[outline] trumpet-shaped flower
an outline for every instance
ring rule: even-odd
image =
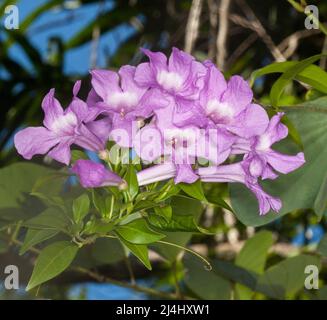
[[[70,150],[71,145],[74,144],[91,151],[99,151],[104,148],[104,144],[109,135],[111,120],[107,118],[99,121],[94,121],[96,115],[92,110],[88,108],[87,104],[77,97],[80,86],[80,80],[75,85],[73,91],[74,97],[70,105],[64,110],[57,99],[54,96],[55,90],[51,89],[42,102],[42,108],[45,114],[43,123],[45,127],[29,127],[20,131],[15,135],[14,141],[17,152],[27,159],[31,159],[35,154],[48,154],[48,156],[67,165],[69,164],[71,155]]]
[[[234,153],[245,153],[245,160],[248,164],[248,169],[252,175],[266,179],[274,179],[278,177],[275,171],[285,174],[292,172],[303,165],[305,162],[303,151],[293,156],[291,155],[286,155],[276,151],[271,148],[273,144],[285,138],[288,133],[287,127],[281,123],[281,119],[284,113],[279,113],[272,117],[267,128],[264,133],[249,140],[241,139],[234,144]]]
[[[210,126],[216,126],[224,128],[236,135],[247,138],[263,133],[267,126],[269,121],[267,113],[261,106],[252,103],[253,93],[247,82],[241,76],[232,76],[227,83],[222,74],[213,63],[205,60],[204,64],[207,68],[207,72],[204,78],[204,86],[200,92],[199,103],[203,111],[206,115]]]
[[[258,201],[259,205],[259,211],[260,215],[264,215],[271,210],[278,212],[281,208],[282,205],[281,200],[266,193],[261,187],[258,182],[257,177],[253,176],[245,169],[246,165],[242,162],[227,165],[223,165],[216,167],[207,167],[199,168],[197,173],[202,181],[207,182],[219,182],[240,183],[244,184],[256,197]]]
[[[132,125],[134,121],[140,118],[147,118],[152,115],[154,109],[164,107],[167,103],[165,96],[155,89],[148,90],[148,87],[141,87],[134,81],[134,77],[136,68],[132,66],[123,66],[117,73],[112,71],[102,70],[95,70],[91,71],[92,79],[92,84],[95,92],[91,91],[88,99],[98,108],[99,112],[109,113],[113,115],[113,130],[111,134],[115,141],[124,147],[132,147],[132,138],[138,128]],[[97,102],[97,98],[94,93],[102,100]]]

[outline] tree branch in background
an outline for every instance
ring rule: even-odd
[[[217,36],[218,16],[218,5],[217,0],[208,0],[209,18],[210,28],[209,32],[208,49],[208,58],[213,61],[216,55],[216,40]]]
[[[270,36],[265,29],[262,24],[248,4],[247,4],[245,0],[237,0],[238,4],[247,17],[247,20],[241,17],[236,15],[230,18],[233,22],[242,26],[253,30],[258,33],[259,36],[266,45],[269,50],[274,58],[277,62],[281,62],[286,60],[285,58],[279,49],[275,44]]]
[[[300,30],[294,33],[287,37],[278,45],[278,49],[282,52],[283,52],[283,55],[286,59],[292,56],[296,51],[298,47],[299,43],[300,40],[311,36],[320,33],[320,31],[315,29],[310,29],[312,30],[303,29],[305,30]]]
[[[193,0],[192,3],[188,18],[185,34],[185,46],[184,50],[189,53],[191,53],[194,46],[196,40],[198,36],[198,32],[200,20],[201,11],[202,11],[203,0]]]
[[[225,61],[227,53],[226,42],[227,44],[227,34],[229,22],[228,19],[229,14],[230,0],[221,0],[219,10],[219,27],[216,45],[217,49],[217,53],[216,62],[218,67],[223,71],[224,71],[225,65]]]
[[[234,64],[235,63],[237,59],[239,59],[241,55],[245,53],[245,52],[258,38],[258,37],[257,33],[252,33],[244,40],[230,56],[226,63],[226,65],[230,66]]]

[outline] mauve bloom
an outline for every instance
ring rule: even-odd
[[[200,78],[203,77],[206,71],[206,68],[192,56],[185,52],[176,48],[173,48],[169,60],[162,52],[153,52],[147,49],[141,49],[145,55],[147,55],[150,61],[145,63],[142,63],[137,66],[134,79],[140,86],[147,87],[158,88],[162,92],[168,94],[174,98],[178,112],[185,111],[189,112],[190,115],[195,114],[198,116],[197,122],[206,120],[202,117],[200,120],[200,114],[197,110],[194,101],[198,99],[200,90],[203,85]]]
[[[249,140],[240,139],[233,147],[234,148],[233,153],[245,153],[245,163],[249,163],[248,168],[252,175],[259,177],[259,175],[263,179],[274,179],[278,177],[275,171],[285,174],[292,172],[301,166],[305,163],[304,154],[300,152],[294,156],[290,155],[286,155],[276,151],[271,148],[273,144],[287,137],[288,133],[288,129],[285,125],[281,123],[281,119],[284,113],[279,112],[278,114],[272,117],[267,128],[264,133]]]
[[[173,122],[174,112],[175,107],[173,102],[166,107],[155,111],[155,116],[150,124],[138,131],[133,142],[134,147],[136,152],[141,159],[150,162],[152,162],[163,156],[165,157],[165,163],[170,162],[174,164],[176,170],[175,183],[193,183],[199,178],[193,171],[192,166],[197,158],[205,159],[217,165],[225,161],[230,154],[234,137],[228,132],[218,128],[212,129],[212,132],[200,129],[196,126],[192,125],[181,127],[176,126]],[[178,113],[181,117],[183,113]]]
[[[132,136],[136,133],[135,120],[142,118],[147,118],[152,115],[154,109],[166,106],[167,102],[163,94],[155,89],[148,90],[148,87],[141,87],[134,81],[134,77],[136,68],[132,66],[127,65],[120,68],[118,72],[103,70],[91,70],[93,91],[90,92],[88,99],[100,112],[112,114],[113,118],[113,126],[111,136],[118,144],[124,147],[132,147]],[[124,131],[122,136],[120,130]],[[100,101],[97,100],[100,96]],[[118,137],[122,138],[119,141]]]
[[[74,96],[70,105],[64,110],[54,95],[56,91],[52,88],[42,101],[42,108],[45,114],[43,123],[45,127],[29,127],[20,131],[15,135],[14,140],[15,146],[18,152],[26,159],[30,159],[37,154],[48,154],[48,156],[67,165],[69,164],[71,155],[70,150],[70,146],[74,144],[91,151],[98,151],[102,150],[109,133],[111,122],[109,118],[98,121],[93,121],[96,116],[92,109],[88,108],[87,104],[77,97],[80,87],[80,80],[75,85],[73,91]]]
[[[253,192],[257,199],[259,204],[259,211],[260,215],[264,215],[270,211],[270,209],[276,212],[280,210],[282,205],[281,200],[266,193],[261,187],[258,182],[256,177],[249,174],[248,170],[245,169],[246,165],[243,162],[236,163],[227,165],[223,165],[215,167],[208,167],[198,168],[197,173],[203,182],[211,182],[218,183],[216,182],[240,183],[244,184],[249,190]]]
[[[108,170],[104,165],[100,163],[96,163],[90,160],[84,160],[80,159],[82,160],[77,160],[72,168],[72,172],[77,175],[81,184],[85,188],[94,188],[108,186],[116,186],[121,187],[125,185],[126,183],[121,177],[114,173]]]
[[[226,82],[223,75],[211,61],[205,61],[204,64],[207,68],[207,72],[204,78],[204,86],[200,93],[199,104],[209,120],[209,126],[217,126],[226,129],[232,133],[245,138],[249,138],[255,135],[259,135],[264,132],[268,125],[269,119],[265,110],[260,106],[256,104],[252,104],[253,94],[251,89],[246,81],[241,76],[232,76],[228,82]]]

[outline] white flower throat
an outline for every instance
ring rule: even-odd
[[[58,134],[67,133],[71,133],[77,125],[78,124],[78,120],[76,116],[72,111],[69,112],[58,117],[57,117],[51,125],[51,130],[56,133]]]
[[[220,101],[216,99],[211,99],[213,100],[209,100],[206,106],[206,111],[207,115],[211,116],[211,115],[215,118],[219,119],[223,118],[227,118],[229,119],[233,117],[234,116],[234,112],[232,108],[228,103],[224,102],[220,102]]]
[[[182,78],[178,73],[165,71],[161,71],[157,76],[157,80],[160,85],[166,90],[178,90],[182,87],[183,83],[183,79]]]

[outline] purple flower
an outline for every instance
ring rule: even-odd
[[[275,171],[285,174],[292,172],[301,166],[305,163],[304,155],[301,151],[295,156],[283,154],[272,149],[271,146],[275,143],[287,137],[288,133],[287,127],[281,123],[281,119],[284,113],[279,112],[278,114],[272,117],[267,128],[264,133],[249,140],[241,139],[233,146],[234,150],[233,153],[245,153],[245,162],[249,171],[253,176],[260,177],[263,179],[274,179],[278,177]]]
[[[188,125],[192,121],[202,125],[205,123],[205,119],[202,113],[198,112],[195,102],[199,97],[200,90],[203,85],[203,81],[200,79],[205,75],[206,69],[202,63],[196,61],[194,57],[176,48],[173,48],[169,60],[162,52],[153,52],[146,49],[142,49],[143,53],[148,56],[150,62],[143,63],[139,64],[136,70],[134,79],[140,86],[160,89],[161,92],[169,95],[173,98],[178,112],[187,112],[190,119],[188,119]]]
[[[262,107],[256,104],[252,104],[253,93],[247,82],[239,76],[232,76],[228,82],[226,82],[223,75],[211,61],[205,61],[204,64],[207,68],[207,72],[204,78],[204,86],[200,93],[199,103],[203,111],[206,115],[209,121],[209,126],[216,126],[224,128],[233,133],[244,138],[248,138],[263,133],[267,127],[269,120],[267,113]]]
[[[192,165],[196,163],[196,158],[200,158],[208,160],[217,165],[225,161],[230,154],[234,137],[228,132],[218,128],[210,130],[204,130],[192,125],[185,126],[182,128],[173,124],[174,103],[170,103],[166,108],[155,110],[155,116],[150,124],[141,129],[136,135],[133,144],[136,152],[143,161],[152,162],[162,157],[165,157],[165,163],[174,163],[176,172],[175,183],[185,182],[186,183],[194,183],[199,177],[193,172]]]
[[[29,127],[20,131],[15,135],[14,141],[17,152],[27,159],[31,159],[35,154],[48,154],[48,156],[58,161],[68,165],[70,161],[70,146],[74,144],[91,151],[99,151],[104,148],[104,144],[109,134],[111,124],[111,120],[107,118],[97,121],[93,121],[97,115],[92,109],[88,108],[87,104],[77,97],[80,87],[80,80],[75,85],[73,91],[74,96],[70,105],[64,111],[59,102],[54,96],[55,90],[51,89],[42,102],[42,108],[45,114],[43,123],[45,127]]]
[[[270,211],[270,209],[276,212],[280,210],[282,205],[281,200],[268,194],[262,189],[257,180],[257,177],[253,176],[244,168],[245,166],[243,162],[227,165],[223,165],[216,167],[207,167],[199,168],[197,172],[203,182],[218,182],[241,183],[245,185],[249,190],[253,192],[257,199],[259,204],[259,209],[260,215],[264,215]]]
[[[120,68],[118,73],[112,71],[102,70],[95,70],[91,71],[92,77],[92,83],[94,91],[91,91],[88,100],[99,109],[99,112],[105,112],[113,115],[113,131],[110,133],[112,138],[123,147],[131,147],[132,143],[132,138],[138,128],[135,125],[135,120],[142,118],[147,118],[152,115],[154,109],[166,106],[167,102],[164,96],[158,90],[154,89],[148,90],[150,88],[139,86],[134,80],[136,67],[126,65]],[[101,101],[99,101],[95,93],[100,97]]]
[[[89,160],[77,160],[72,168],[72,172],[76,174],[79,178],[81,185],[85,188],[94,188],[108,186],[115,186],[122,187],[127,183],[123,179],[116,174],[110,171],[102,164],[93,162]]]

